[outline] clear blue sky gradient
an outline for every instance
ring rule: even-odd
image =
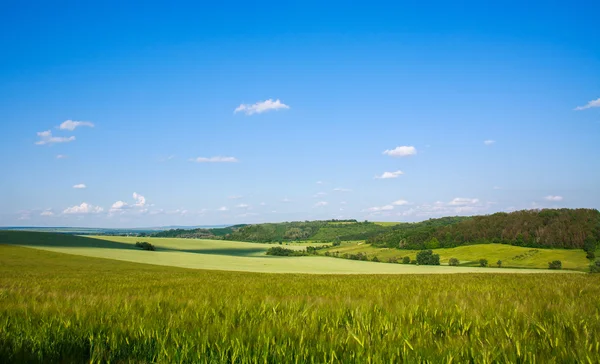
[[[351,218],[387,221],[416,221],[443,215],[465,215],[545,207],[600,207],[600,107],[573,110],[600,97],[600,3],[589,1],[539,3],[433,2],[426,3],[278,2],[182,3],[64,2],[9,2],[0,11],[0,171],[0,225],[123,227],[220,224],[334,218]],[[252,104],[270,99],[280,100],[290,108],[249,115],[233,112],[241,104]],[[36,145],[37,133],[48,130],[60,137],[76,136],[73,142]],[[400,158],[382,154],[398,146],[414,146],[418,154]],[[91,121],[95,126],[67,131],[56,128],[66,120]],[[193,157],[235,156],[237,163],[195,163]],[[374,177],[400,169],[404,174],[388,180]],[[97,207],[78,213],[64,213],[84,203]],[[126,203],[126,208],[110,210],[117,200]],[[133,192],[145,196],[145,203],[135,202]],[[72,188],[85,183],[86,189]]]

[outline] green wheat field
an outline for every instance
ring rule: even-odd
[[[564,274],[359,274],[281,274],[193,269],[137,263],[0,244],[0,362],[46,363],[51,362],[216,363],[395,363],[399,362],[462,363],[533,363],[600,362],[600,276],[580,273]],[[132,250],[139,255],[156,253]],[[342,261],[334,258],[313,257],[317,259]]]

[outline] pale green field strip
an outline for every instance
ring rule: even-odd
[[[466,273],[558,273],[566,271],[554,271],[538,269],[483,268],[475,267],[421,266],[368,262],[318,256],[294,257],[274,257],[264,255],[267,249],[276,245],[210,240],[155,238],[117,237],[89,237],[96,241],[100,240],[131,244],[141,240],[150,242],[157,247],[157,251],[152,252],[135,249],[126,249],[95,247],[70,247],[18,244],[17,245],[61,253],[139,263],[197,269],[273,273],[341,274],[443,274]],[[298,244],[294,249],[303,249]]]

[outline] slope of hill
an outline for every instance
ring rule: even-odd
[[[218,239],[222,238],[226,235],[231,233],[240,228],[247,225],[240,224],[226,227],[216,228],[207,228],[185,229],[180,228],[167,230],[154,233],[150,235],[151,237],[180,238],[193,238],[214,239]]]
[[[408,249],[429,249],[455,247],[463,245],[487,243],[496,243],[538,248],[554,248],[583,249],[585,244],[595,245],[600,239],[600,211],[593,209],[544,209],[540,210],[526,210],[509,213],[499,213],[483,216],[477,216],[446,225],[415,225],[412,229],[401,224],[382,234],[369,238],[367,242],[375,246]]]

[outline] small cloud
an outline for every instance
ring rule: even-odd
[[[483,142],[486,146],[490,146],[496,143],[496,141],[494,140],[486,140]]]
[[[418,154],[417,153],[417,149],[413,146],[399,146],[394,149],[384,151],[383,154],[394,157],[404,157],[414,155]]]
[[[227,199],[238,200],[236,199],[240,199],[244,196],[238,195],[232,195],[227,197],[229,198]]]
[[[315,198],[317,198],[322,197],[327,195],[327,193],[323,192],[319,192],[314,195],[312,196]]]
[[[87,186],[84,184],[77,184],[72,187],[75,189],[85,189]]]
[[[213,157],[199,157],[190,159],[190,161],[198,163],[234,163],[239,161],[235,157],[215,156]]]
[[[75,136],[65,137],[56,137],[52,136],[52,132],[49,130],[45,131],[36,133],[40,139],[40,140],[34,143],[37,145],[42,145],[60,143],[65,143],[70,142],[75,140]]]
[[[239,208],[246,209],[250,207],[248,204],[240,203],[242,204],[239,204],[235,207]]]
[[[366,211],[371,212],[377,212],[393,210],[395,206],[391,205],[384,205],[386,206],[377,207],[373,207],[366,209]]]
[[[171,156],[163,157],[159,158],[158,162],[165,162],[171,160],[175,158],[175,155],[169,155]]]
[[[320,201],[318,202],[313,206],[316,207],[323,207],[328,205],[328,202],[324,201]]]
[[[323,182],[321,181],[317,181],[316,184],[323,184]]]
[[[139,207],[144,207],[146,203],[146,201],[145,197],[135,192],[133,193],[133,197],[136,201],[136,203],[134,205],[134,206]]]
[[[375,176],[375,179],[391,179],[399,177],[399,176],[405,174],[400,170],[393,172],[385,172],[380,176]]]
[[[285,198],[281,200],[281,202],[286,203],[290,203],[293,201],[286,197]]]
[[[398,200],[392,203],[392,205],[401,206],[410,204],[409,203],[409,202],[405,200],[401,200],[403,199],[399,200]]]
[[[494,186],[493,189],[496,190],[502,190],[502,187],[496,186]]]
[[[225,206],[223,206],[219,208],[218,211],[224,211],[222,212],[227,211],[230,210]]]
[[[453,200],[449,202],[449,205],[455,206],[459,206],[474,205],[478,203],[479,203],[479,199],[463,198],[454,198]]]
[[[65,159],[69,157],[66,155],[58,154],[56,157],[56,159]]]
[[[49,217],[54,216],[54,215],[53,211],[49,210],[45,210],[47,211],[43,211],[40,215],[40,216]]]
[[[92,122],[82,121],[77,121],[67,120],[60,124],[59,129],[72,131],[78,127],[83,126],[90,127],[94,128],[94,124]]]
[[[234,113],[242,112],[248,115],[259,114],[270,110],[289,109],[290,107],[282,102],[278,99],[273,102],[273,99],[269,99],[264,101],[260,101],[254,104],[242,104],[235,109]]]
[[[341,201],[340,203],[341,205],[345,205],[348,203],[345,201]]]
[[[576,107],[574,110],[579,111],[591,108],[600,107],[600,98],[598,98],[598,99],[590,101],[585,105]]]
[[[262,206],[266,206],[266,203],[264,202],[262,202],[258,205]]]
[[[116,213],[120,213],[124,212],[124,210],[129,208],[129,206],[128,204],[124,202],[119,200],[114,203],[109,210],[109,213],[113,214]]]
[[[549,195],[545,197],[545,200],[549,201],[558,202],[563,200],[563,198],[562,196],[554,195]]]
[[[349,192],[353,191],[351,189],[338,187],[339,188],[334,188],[333,191],[338,192]]]
[[[83,202],[82,204],[74,206],[68,208],[63,211],[63,214],[94,214],[99,213],[103,211],[103,208],[96,206]]]

